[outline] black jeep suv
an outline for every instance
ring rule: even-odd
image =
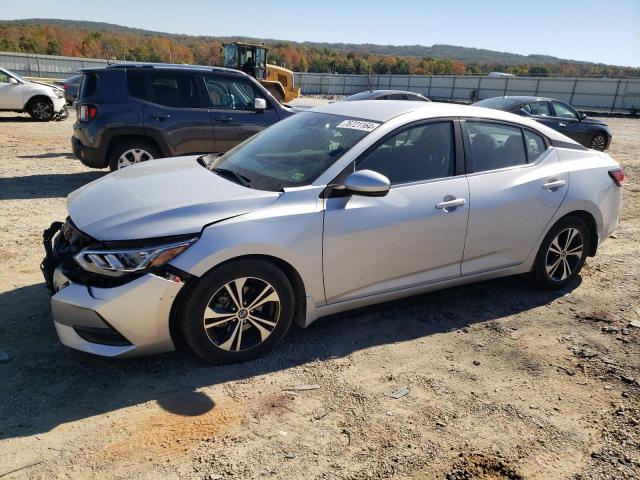
[[[281,105],[255,79],[240,71],[222,68],[156,64],[117,64],[105,68],[84,69],[76,106],[77,115],[72,142],[73,152],[85,165],[95,168],[108,167],[113,170],[149,159],[199,153],[224,152],[272,124],[296,112]]]

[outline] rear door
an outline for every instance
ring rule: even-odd
[[[520,264],[528,257],[540,235],[561,204],[568,189],[568,174],[563,170],[556,153],[539,134],[515,125],[489,121],[467,120],[462,122],[465,139],[465,150],[468,154],[467,168],[468,172],[470,203],[469,218],[462,269],[462,276]]]
[[[205,77],[205,83],[208,96],[212,106],[210,116],[213,126],[216,152],[225,152],[279,120],[279,116],[272,104],[250,80],[241,78],[209,75]],[[256,111],[254,107],[255,98],[263,98],[267,103],[267,110]]]
[[[170,69],[128,70],[129,93],[133,96],[145,100],[143,115],[145,129],[151,130],[150,134],[155,136],[159,135],[165,139],[171,154],[175,156],[196,153],[209,153],[214,151],[214,135],[209,110],[209,104],[201,76],[197,74]]]

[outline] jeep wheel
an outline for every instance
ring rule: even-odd
[[[115,147],[111,152],[108,162],[110,170],[113,171],[124,168],[142,162],[160,157],[158,150],[151,144],[142,140],[132,140],[123,143]]]

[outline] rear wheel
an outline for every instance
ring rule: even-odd
[[[202,278],[185,299],[178,318],[185,340],[194,353],[204,360],[213,363],[237,363],[258,358],[273,348],[284,336],[292,323],[295,299],[292,286],[285,274],[271,263],[260,260],[240,260],[217,268]]]
[[[275,99],[281,104],[284,102],[284,96],[280,90],[274,87],[269,87],[268,90]]]
[[[537,256],[532,273],[535,283],[543,289],[555,289],[564,287],[577,277],[586,259],[592,240],[589,235],[589,230],[586,224],[581,218],[570,216],[560,220],[548,233],[543,241]]]
[[[110,170],[113,171],[159,157],[160,155],[156,147],[145,141],[141,140],[133,140],[124,142],[114,148],[111,152],[109,156],[108,162]]]
[[[49,121],[53,119],[54,115],[53,105],[51,101],[43,98],[44,99],[36,99],[31,102],[27,110],[28,114],[35,120],[44,122]]]
[[[590,148],[596,150],[603,151],[605,150],[606,142],[606,138],[604,134],[598,134],[594,135],[591,141]]]

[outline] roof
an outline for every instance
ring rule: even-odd
[[[401,115],[412,114],[417,120],[444,117],[456,117],[479,118],[494,120],[500,120],[527,126],[542,133],[552,139],[567,142],[574,142],[560,133],[534,120],[501,110],[473,106],[448,103],[396,100],[390,100],[382,102],[378,100],[364,100],[356,102],[337,102],[317,107],[306,111],[340,115],[383,123]]]
[[[166,69],[207,71],[212,72],[224,73],[241,76],[249,76],[240,70],[222,67],[184,64],[175,64],[153,63],[141,62],[139,63],[114,63],[110,64],[105,67],[95,67],[83,69],[80,71],[85,72],[99,71],[105,68],[122,68],[126,69],[137,68],[151,68]]]

